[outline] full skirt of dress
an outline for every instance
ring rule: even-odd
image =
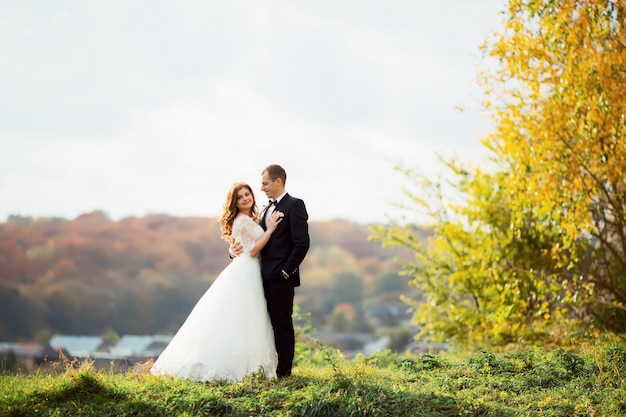
[[[222,272],[197,303],[181,327],[171,341],[152,366],[151,373],[155,375],[166,375],[198,381],[226,380],[230,382],[241,380],[245,375],[259,371],[269,378],[275,378],[277,360],[273,332],[267,310],[260,273],[259,260],[246,256],[241,256],[234,259]]]

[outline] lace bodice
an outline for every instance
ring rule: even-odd
[[[254,221],[251,217],[243,215],[236,218],[233,223],[232,230],[232,235],[234,239],[242,244],[244,253],[249,255],[254,246],[256,241],[264,232],[261,226]]]

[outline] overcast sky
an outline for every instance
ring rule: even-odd
[[[218,216],[230,183],[240,180],[251,183],[260,204],[267,200],[260,190],[260,171],[269,163],[280,163],[288,171],[287,191],[305,200],[311,220],[342,218],[359,223],[384,222],[395,215],[393,203],[400,200],[404,178],[392,168],[396,162],[435,173],[437,153],[479,161],[486,152],[479,141],[485,123],[476,107],[480,92],[475,81],[481,54],[478,46],[499,23],[503,0],[333,0],[220,1],[0,0],[0,223],[12,214],[28,216],[57,216],[70,219],[87,212],[100,209],[114,219],[160,212],[178,216]],[[460,113],[456,107],[470,108]]]

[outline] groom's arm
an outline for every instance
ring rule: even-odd
[[[302,262],[310,246],[310,239],[308,231],[308,214],[304,203],[301,199],[296,199],[291,209],[290,217],[290,228],[292,243],[292,247],[289,255],[285,263],[285,270],[290,276],[294,273]]]

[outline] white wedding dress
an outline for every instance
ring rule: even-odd
[[[233,237],[243,245],[245,251],[225,268],[197,303],[179,330],[151,368],[151,373],[155,375],[166,375],[198,381],[225,380],[231,382],[239,380],[249,373],[260,371],[268,378],[276,377],[277,359],[272,328],[267,310],[261,279],[259,259],[249,256],[255,242],[263,233],[263,229],[249,217],[241,215],[234,220],[232,233]]]

